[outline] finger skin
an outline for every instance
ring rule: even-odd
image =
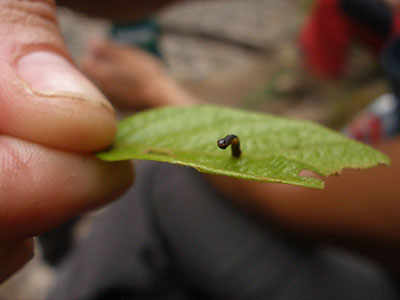
[[[111,163],[103,162],[90,155],[80,155],[57,150],[19,140],[15,138],[0,136],[0,241],[15,241],[41,233],[65,221],[75,215],[98,206],[114,199],[127,187],[131,184],[133,177],[132,165],[128,162]]]
[[[1,0],[0,5],[0,68],[0,133],[17,137],[37,143],[61,149],[88,153],[102,149],[111,144],[115,136],[116,128],[116,123],[113,109],[107,101],[95,93],[81,94],[69,93],[62,89],[58,92],[52,91],[48,93],[37,90],[20,77],[28,72],[24,63],[22,75],[19,69],[21,60],[29,54],[41,51],[57,54],[72,71],[78,73],[68,53],[57,24],[54,1],[44,0]],[[31,70],[30,72],[40,80],[41,76],[45,76],[45,72]]]
[[[85,76],[80,73],[71,59],[59,30],[56,17],[55,4],[53,0],[0,0],[0,200],[0,281],[22,266],[32,255],[32,251],[19,244],[23,240],[47,230],[78,214],[114,199],[133,181],[132,166],[128,163],[105,163],[88,154],[103,149],[112,143],[116,133],[116,122],[113,108],[101,93]],[[2,249],[10,249],[2,254]]]
[[[23,266],[33,257],[34,253],[34,243],[32,238],[18,243],[17,244],[7,245],[2,244],[0,247],[0,263],[1,267],[0,272],[0,284],[10,276],[13,274]]]

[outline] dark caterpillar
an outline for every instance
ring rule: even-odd
[[[226,149],[231,144],[232,156],[236,157],[240,157],[241,153],[240,147],[240,143],[239,139],[236,135],[230,134],[219,140],[217,142],[218,147],[222,149]]]

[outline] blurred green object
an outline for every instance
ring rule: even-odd
[[[112,39],[120,43],[134,46],[139,47],[158,57],[161,57],[161,53],[159,47],[159,39],[161,31],[160,26],[154,18],[148,18],[141,21],[132,23],[113,23],[110,34]]]
[[[158,108],[135,114],[119,123],[117,136],[112,147],[106,151],[96,154],[101,160],[112,161],[135,159],[152,160],[190,166],[202,172],[258,181],[275,182],[322,189],[325,183],[320,179],[301,176],[301,170],[310,170],[322,176],[340,173],[343,168],[368,168],[380,164],[389,164],[391,160],[385,155],[364,144],[349,139],[337,132],[313,123],[224,107],[206,105]],[[217,147],[217,140],[229,134],[233,134],[239,136],[242,153],[240,157],[233,157],[230,150],[222,150]]]

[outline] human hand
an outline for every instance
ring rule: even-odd
[[[138,48],[122,45],[106,40],[94,40],[89,45],[88,52],[81,62],[83,71],[100,87],[103,92],[114,105],[123,110],[131,110],[136,111],[148,108],[170,105],[188,105],[198,102],[175,82],[167,73],[159,61],[153,56]]]
[[[109,201],[129,185],[133,177],[130,163],[118,163],[114,164],[102,162],[89,154],[104,148],[113,142],[116,130],[116,124],[113,108],[97,88],[76,69],[68,53],[57,24],[54,0],[2,0],[0,4],[0,37],[2,41],[0,45],[0,266],[0,282],[5,279],[28,260],[33,252],[31,237],[61,223],[75,215]]]

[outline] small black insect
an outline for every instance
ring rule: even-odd
[[[240,157],[241,153],[240,147],[240,143],[239,139],[236,135],[230,134],[221,139],[220,138],[217,142],[218,147],[222,149],[226,149],[231,144],[232,156],[236,157]]]

